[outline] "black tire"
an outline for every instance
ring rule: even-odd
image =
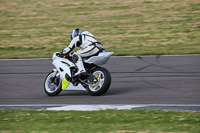
[[[93,96],[100,96],[106,93],[108,90],[110,86],[111,82],[111,77],[110,73],[107,69],[100,67],[97,68],[92,71],[92,74],[96,73],[94,72],[99,72],[99,71],[103,73],[104,77],[104,81],[102,86],[100,87],[99,88],[97,91],[92,90],[89,85],[87,88],[87,89],[90,95],[91,94]]]
[[[45,93],[49,96],[55,96],[59,94],[62,90],[61,88],[62,86],[60,80],[59,83],[58,88],[57,86],[55,90],[51,92],[49,89],[50,88],[47,88],[46,84],[48,77],[55,71],[51,71],[46,77],[44,83],[44,89]]]

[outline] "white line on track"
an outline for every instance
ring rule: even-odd
[[[127,110],[139,108],[144,108],[161,107],[188,107],[200,107],[200,105],[196,105],[182,104],[103,104],[97,105],[99,104],[85,105],[73,105],[55,104],[40,104],[42,105],[36,104],[32,104],[28,105],[0,105],[0,109],[1,108],[5,107],[12,108],[18,107],[23,109],[24,108],[38,107],[45,108],[47,110],[54,110],[58,111],[62,110],[67,111],[71,110],[78,111],[90,111],[103,110],[110,109],[123,110]]]
[[[171,57],[175,56],[173,57],[180,57],[185,56],[183,57],[188,56],[200,56],[200,54],[188,54],[184,55],[140,55],[140,57],[153,57],[160,56]],[[131,57],[135,58],[139,56],[113,56],[110,58],[127,58],[125,57],[133,58]]]
[[[47,110],[63,110],[67,111],[71,110],[80,111],[89,111],[102,110],[111,109],[122,110],[126,110],[134,108],[143,107],[145,106],[128,105],[69,105],[67,106],[55,107],[47,108]]]
[[[5,105],[1,104],[3,105],[0,105],[0,107],[3,106],[64,106],[75,105],[79,105],[77,106],[82,105],[89,105],[93,106],[100,105],[107,105],[111,106],[109,105],[120,106],[128,105],[139,106],[200,106],[200,104],[19,104]]]
[[[52,58],[28,58],[26,59],[0,59],[0,61],[10,61],[17,60],[15,61],[19,60],[20,62],[20,60],[24,61],[29,60],[48,60],[49,59],[50,60]],[[160,56],[164,56],[167,57],[167,56],[171,57],[175,56],[174,57],[189,56],[200,56],[200,54],[191,54],[187,55],[160,55]],[[112,56],[111,58],[128,58],[126,57],[131,58],[135,58],[139,56]],[[139,57],[154,57],[159,56],[159,55],[143,55],[141,56]]]
[[[128,110],[133,109],[146,107],[149,108],[147,107],[151,108],[153,105],[150,106],[151,105],[66,105],[68,106],[54,107],[47,108],[47,110],[54,110],[59,111],[61,110],[68,111],[72,110],[77,111],[89,111],[104,110],[110,109],[121,110]],[[169,107],[171,106],[161,105],[159,106]],[[187,105],[186,107],[192,107],[188,105]],[[153,106],[160,107],[157,105],[155,105]],[[180,105],[177,106],[180,107]],[[199,105],[198,107],[200,107]]]
[[[52,58],[30,58],[28,59],[0,59],[0,61],[20,61],[33,60],[48,60]]]

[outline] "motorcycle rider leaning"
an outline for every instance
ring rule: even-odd
[[[81,49],[73,53],[73,57],[75,60],[74,64],[75,63],[78,69],[78,71],[73,75],[76,76],[80,75],[86,72],[83,62],[83,59],[81,58],[88,58],[92,56],[98,55],[100,52],[104,52],[105,50],[105,48],[103,46],[90,32],[86,31],[83,32],[78,28],[72,31],[70,35],[71,39],[71,41],[68,47],[67,47],[63,50],[62,51],[63,54],[69,54],[75,47],[79,47]]]

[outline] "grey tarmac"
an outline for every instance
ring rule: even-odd
[[[108,92],[102,96],[92,96],[84,91],[63,91],[58,96],[50,97],[45,94],[43,86],[45,78],[50,71],[54,68],[51,59],[32,59],[0,60],[0,105],[35,105],[33,104],[42,105],[55,104],[69,105],[90,104],[88,105],[99,104],[157,104],[200,105],[200,55],[185,55],[165,56],[159,55],[161,56],[144,56],[112,57],[104,67],[108,69],[111,73],[112,79],[112,83]]]

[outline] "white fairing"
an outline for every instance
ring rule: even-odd
[[[64,78],[66,73],[71,77],[71,74],[70,67],[74,67],[75,66],[74,63],[73,63],[67,59],[61,58],[57,56],[54,54],[53,56],[53,60],[52,64],[56,67],[59,73],[61,78],[63,79]],[[61,71],[62,70],[64,71]]]
[[[75,66],[74,63],[73,63],[67,59],[61,58],[55,55],[58,53],[54,53],[53,56],[53,61],[52,63],[56,68],[57,69],[60,76],[61,82],[65,77],[66,72],[70,77],[71,75],[70,67],[74,67]],[[74,84],[70,83],[65,90],[81,90],[86,91],[86,90],[80,83],[78,86],[74,86],[72,85]],[[63,71],[60,70],[62,69]]]
[[[91,64],[101,65],[106,64],[111,55],[113,55],[114,52],[101,52],[101,54],[100,52],[98,56],[94,56],[88,59],[84,59],[84,62]]]
[[[60,76],[61,81],[65,78],[66,72],[70,77],[72,76],[71,73],[70,69],[71,67],[75,67],[74,63],[73,63],[67,59],[66,59],[59,57],[56,55],[58,53],[54,53],[52,58],[53,60],[52,64],[55,66],[58,71],[58,73]],[[83,61],[90,64],[102,65],[106,63],[110,57],[114,52],[103,52],[98,55],[99,56],[94,56],[86,60]],[[74,86],[72,85],[74,84],[70,83],[65,90],[86,90],[80,83],[78,86]],[[55,69],[54,70],[55,72]]]

